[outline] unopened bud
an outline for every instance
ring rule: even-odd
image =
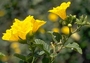
[[[74,15],[73,18],[76,18],[76,15]]]
[[[72,51],[74,48],[71,48]]]
[[[72,24],[68,24],[68,27],[72,27]]]

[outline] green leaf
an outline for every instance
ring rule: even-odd
[[[62,37],[61,37],[60,33],[53,32],[53,35],[55,35],[55,39],[56,39],[58,43]]]
[[[4,54],[0,52],[0,59],[5,56]]]
[[[48,31],[48,32],[52,37],[53,41],[57,43],[59,41],[56,40],[56,36],[55,36],[53,31]]]
[[[19,54],[15,53],[14,56],[15,56],[25,61],[26,61],[26,56]]]
[[[40,48],[45,52],[48,54],[50,54],[50,46],[42,40],[38,39],[35,39],[35,45]]]
[[[37,54],[42,55],[46,52],[42,51],[41,51]]]
[[[70,43],[64,46],[68,48],[72,48],[76,49],[76,51],[80,53],[81,54],[82,54],[82,50],[76,42],[72,42],[74,43]]]

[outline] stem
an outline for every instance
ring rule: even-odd
[[[27,43],[29,47],[32,54],[32,61],[29,63],[34,63],[35,62],[34,51],[35,51],[34,42],[33,40],[31,41],[28,40]]]
[[[31,63],[34,63],[35,58],[34,55]]]
[[[79,31],[79,29],[83,26],[80,26],[78,27],[77,28],[73,33],[72,31],[72,34],[78,31]]]
[[[32,62],[30,63],[34,63],[35,58],[34,55],[35,46],[34,48],[32,43],[32,53],[33,55]]]
[[[51,61],[51,63],[55,62],[53,61]]]
[[[56,50],[56,53],[59,53],[66,43],[71,35],[72,35],[71,31],[71,27],[69,28],[70,32],[68,33],[70,33],[68,37],[64,36],[62,36],[62,40],[64,40],[62,44],[59,48],[57,52]]]
[[[52,50],[53,48],[53,53],[55,53],[55,46],[53,42],[51,42]]]
[[[54,61],[54,57],[52,57],[51,56],[50,61],[49,63],[53,63]]]
[[[53,35],[54,34],[51,34],[52,38],[55,43],[57,43],[57,41]]]
[[[70,26],[69,29],[69,38],[72,34],[72,31]]]

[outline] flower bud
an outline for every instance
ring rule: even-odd
[[[72,24],[68,24],[68,27],[72,27]]]

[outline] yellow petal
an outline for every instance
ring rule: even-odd
[[[17,41],[19,39],[17,35],[13,34],[13,30],[12,29],[8,29],[7,31],[6,29],[6,33],[3,33],[3,35],[2,39],[4,40],[13,41]]]
[[[45,21],[37,20],[33,23],[33,33],[35,33],[40,27],[46,23]]]

